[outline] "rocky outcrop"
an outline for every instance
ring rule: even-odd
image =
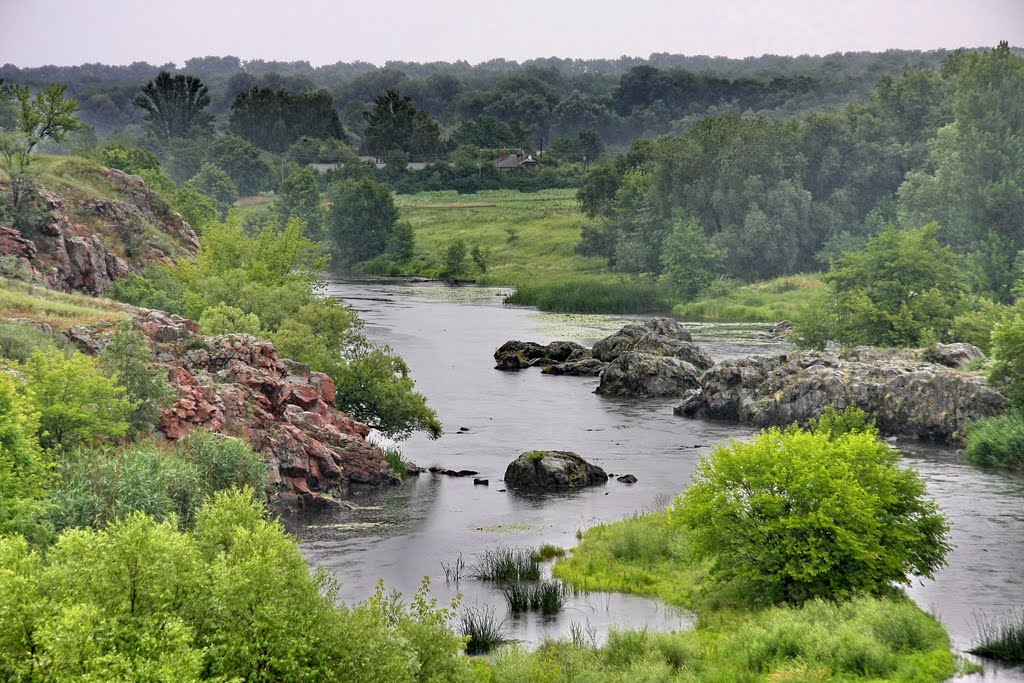
[[[805,425],[831,405],[839,409],[855,406],[870,414],[884,434],[913,436],[922,439],[954,442],[961,439],[966,422],[996,415],[1003,410],[1006,402],[1002,395],[985,385],[982,376],[932,362],[928,358],[943,358],[948,363],[956,363],[980,351],[951,346],[928,350],[892,350],[858,347],[837,355],[814,351],[797,352],[771,357],[753,357],[721,362],[700,377],[699,387],[688,393],[675,409],[676,414],[736,421],[761,426],[798,424]]]
[[[504,475],[504,481],[508,488],[533,492],[570,489],[603,484],[607,482],[608,476],[603,469],[588,462],[576,453],[565,451],[531,451],[522,454],[508,466]]]
[[[570,361],[581,360],[589,355],[589,351],[579,344],[571,341],[556,341],[543,345],[533,342],[511,340],[506,342],[494,352],[494,357],[496,362],[495,369],[504,370],[517,370],[533,366],[545,366]]]
[[[604,369],[600,376],[600,383],[595,393],[612,396],[645,397],[660,397],[683,396],[687,391],[698,388],[700,372],[694,365],[671,356],[660,356],[632,351],[620,355]]]
[[[195,254],[199,247],[197,235],[181,216],[157,195],[150,192],[141,178],[110,169],[82,171],[103,176],[96,181],[108,184],[108,196],[65,196],[46,189],[39,190],[35,198],[36,210],[42,215],[30,236],[11,228],[0,228],[0,255],[13,255],[27,266],[30,278],[40,280],[53,289],[103,294],[112,282],[133,272],[141,272],[148,262]]]
[[[399,482],[379,448],[365,441],[370,428],[353,420],[335,407],[335,387],[329,376],[311,370],[303,364],[279,358],[273,344],[248,335],[201,336],[196,322],[157,311],[142,311],[134,323],[147,336],[159,362],[169,367],[170,379],[178,394],[176,402],[165,412],[158,426],[160,434],[173,441],[197,426],[245,439],[266,458],[272,486],[277,493],[298,495],[303,504],[314,508],[331,502],[323,494],[333,494],[352,485],[379,485]],[[90,337],[95,345],[102,346],[102,342]]]
[[[592,349],[592,356],[606,363],[614,360],[620,355],[631,349],[643,338],[651,333],[675,342],[692,342],[692,335],[685,327],[678,322],[669,318],[659,317],[637,323],[627,325],[617,332],[595,343]]]

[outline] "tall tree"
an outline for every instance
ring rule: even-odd
[[[328,214],[327,229],[334,243],[334,254],[339,261],[350,264],[369,259],[385,252],[389,238],[398,219],[398,211],[388,188],[371,179],[345,181],[336,186],[331,193],[331,206]]]
[[[438,153],[441,149],[440,131],[436,122],[424,111],[418,111],[410,97],[401,95],[397,90],[390,90],[376,99],[373,108],[363,114],[367,123],[361,149],[364,153],[383,158],[395,151],[403,151],[413,156],[429,157]]]
[[[156,78],[146,84],[133,100],[133,104],[147,112],[146,117],[152,133],[161,139],[187,136],[195,128],[209,128],[213,117],[203,111],[211,102],[208,89],[198,77],[181,74],[172,76],[168,71],[161,71]]]

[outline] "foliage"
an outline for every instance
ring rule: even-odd
[[[985,467],[1024,468],[1024,415],[1015,411],[1006,414],[982,420],[976,423],[969,424],[967,431],[967,442],[965,450],[965,458],[973,464]]]
[[[496,616],[492,607],[485,607],[477,609],[468,609],[462,614],[460,628],[462,634],[466,639],[466,653],[473,655],[486,654],[498,646],[507,642],[508,638]]]
[[[989,367],[988,378],[989,383],[999,386],[1003,392],[1014,406],[1024,410],[1024,315],[1017,314],[993,327],[991,339],[991,363]]]
[[[387,188],[371,179],[367,178],[362,180],[352,180],[341,182],[332,188],[326,226],[326,231],[331,240],[336,260],[340,263],[349,264],[367,260],[385,252],[391,235],[397,223],[399,214],[391,194]]]
[[[386,254],[398,262],[406,262],[412,259],[415,254],[415,234],[411,224],[406,221],[399,221],[394,227],[389,237],[386,250]]]
[[[197,174],[188,181],[186,187],[214,199],[223,219],[238,197],[238,190],[231,178],[226,172],[214,164],[206,162],[202,166]]]
[[[45,500],[51,486],[50,459],[41,451],[37,438],[39,427],[39,415],[28,396],[18,387],[14,378],[0,370],[0,536],[8,534],[20,534],[36,544],[46,541],[50,531],[45,522],[47,507]]]
[[[656,284],[644,279],[633,280],[621,275],[610,277],[585,277],[561,278],[550,281],[533,282],[526,280],[504,302],[509,304],[535,306],[545,311],[592,313],[663,313],[670,310],[667,292]]]
[[[206,309],[198,321],[203,335],[221,335],[231,333],[244,333],[259,336],[261,330],[259,318],[254,313],[246,313],[238,308],[220,302]]]
[[[662,268],[662,277],[686,300],[694,299],[709,286],[715,277],[725,256],[725,251],[709,240],[697,222],[693,220],[687,221],[676,221],[665,239],[661,254]]]
[[[135,406],[128,418],[132,433],[143,434],[151,432],[165,409],[169,407],[176,393],[168,381],[166,369],[153,365],[153,357],[143,333],[124,324],[112,337],[99,356],[99,368],[108,376],[113,378],[125,391],[125,398]]]
[[[354,418],[382,431],[394,438],[404,438],[416,430],[425,430],[433,438],[438,438],[442,433],[442,426],[434,411],[428,407],[424,396],[414,390],[415,383],[409,375],[409,369],[405,362],[387,347],[365,350],[345,362],[334,378],[336,385],[336,403],[338,408],[350,414]]]
[[[68,447],[81,443],[87,444],[117,439],[125,435],[130,426],[128,421],[136,407],[135,403],[127,397],[124,387],[102,373],[96,359],[77,352],[69,356],[58,350],[38,350],[18,368],[25,376],[31,399],[39,413],[39,439],[45,447]]]
[[[260,148],[276,152],[285,152],[297,140],[303,137],[347,140],[339,118],[331,94],[325,90],[297,93],[286,90],[254,86],[251,90],[237,94],[232,102],[228,128],[232,133]]]
[[[279,523],[266,520],[264,507],[247,492],[224,492],[213,495],[200,509],[193,532],[179,531],[172,519],[161,523],[137,511],[100,529],[67,530],[44,558],[16,537],[0,538],[0,663],[5,676],[22,680],[221,680],[227,678],[257,681],[345,680],[354,682],[389,681],[469,680],[470,664],[458,651],[462,639],[447,626],[451,613],[427,598],[425,588],[408,604],[381,591],[367,603],[353,608],[335,605],[333,586],[323,573],[310,572],[296,545]]]
[[[323,225],[323,212],[320,205],[320,194],[317,176],[315,171],[309,168],[292,173],[283,181],[278,196],[275,200],[274,209],[277,213],[282,224],[286,224],[294,217],[306,222],[308,235],[316,237],[322,235]]]
[[[210,146],[206,161],[225,171],[236,186],[239,194],[247,196],[254,195],[270,186],[273,177],[271,168],[261,156],[257,148],[245,140],[234,135],[223,135],[215,138]]]
[[[898,468],[899,453],[882,441],[873,425],[865,423],[863,414],[829,412],[808,432],[798,428],[766,430],[749,443],[733,442],[727,447],[721,445],[699,463],[692,484],[677,501],[672,515],[690,539],[693,554],[712,561],[712,576],[721,583],[742,585],[752,598],[774,603],[800,603],[817,597],[834,599],[862,592],[882,594],[895,582],[907,582],[907,574],[931,576],[948,552],[948,523],[925,493],[924,484],[915,471]]]
[[[467,252],[467,246],[464,240],[458,239],[450,243],[445,253],[441,268],[441,276],[446,279],[456,279],[462,273]]]
[[[72,346],[61,337],[46,333],[33,325],[0,320],[0,358],[22,362],[29,358],[38,349],[57,349],[67,352],[71,350]]]
[[[364,113],[366,127],[363,133],[362,151],[382,159],[395,150],[403,151],[414,157],[429,157],[442,151],[439,127],[426,112],[418,110],[409,96],[404,96],[395,90],[388,90],[376,99],[372,108]]]
[[[709,284],[702,296],[694,301],[677,305],[672,309],[675,316],[685,320],[715,320],[775,323],[784,320],[794,319],[804,307],[816,297],[824,285],[817,276],[796,275],[755,283],[743,284],[724,278],[718,279]]]
[[[894,346],[916,346],[944,338],[963,302],[965,284],[954,253],[936,240],[938,225],[933,223],[918,229],[905,231],[892,227],[869,240],[864,251],[850,252],[834,264],[823,280],[827,286],[825,296],[818,302],[809,306],[795,321],[803,345],[822,347],[829,339],[852,345],[863,344]]]
[[[10,86],[17,105],[17,123],[13,132],[0,131],[0,156],[10,181],[10,205],[14,212],[15,227],[20,229],[28,227],[24,219],[24,204],[28,198],[32,187],[30,168],[33,150],[42,142],[48,140],[61,143],[69,134],[84,128],[76,114],[78,107],[76,99],[65,97],[66,85],[53,85],[35,93],[34,99],[28,86]]]
[[[112,282],[106,293],[109,298],[136,306],[178,313],[182,312],[182,302],[185,290],[183,283],[178,280],[166,266],[153,262],[146,264],[143,277],[133,272]]]
[[[146,112],[146,118],[151,134],[162,140],[187,136],[208,129],[213,119],[204,109],[209,105],[211,100],[208,88],[198,77],[184,74],[171,75],[168,71],[161,71],[154,79],[145,84],[132,101],[135,106]]]
[[[160,168],[159,160],[155,153],[144,149],[122,146],[114,144],[108,144],[100,151],[100,162],[107,167],[121,170],[129,174],[138,175],[145,171],[153,171]]]

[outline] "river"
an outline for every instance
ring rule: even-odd
[[[594,395],[597,379],[547,376],[534,369],[512,372],[493,371],[493,350],[508,339],[536,340],[573,339],[588,344],[622,326],[629,316],[563,316],[501,305],[504,290],[495,288],[447,288],[419,285],[334,282],[326,290],[359,310],[371,341],[390,345],[405,358],[421,391],[442,420],[446,435],[433,442],[420,433],[401,445],[407,457],[419,465],[476,470],[490,486],[474,486],[472,479],[425,474],[388,490],[361,493],[352,500],[363,509],[309,519],[291,524],[310,563],[332,572],[341,582],[341,598],[351,602],[365,601],[381,578],[388,587],[410,595],[430,576],[432,593],[443,603],[461,593],[463,607],[492,607],[500,620],[507,612],[502,595],[487,584],[470,579],[446,584],[443,564],[472,564],[477,553],[500,546],[533,547],[546,543],[572,548],[579,530],[665,505],[685,487],[696,462],[719,441],[751,436],[750,428],[673,416],[673,400],[630,400]],[[987,472],[965,465],[956,451],[899,441],[908,465],[916,467],[953,524],[952,541],[955,547],[934,580],[916,581],[907,591],[923,607],[944,620],[958,651],[970,647],[979,615],[1001,616],[1024,604],[1024,476]],[[507,618],[504,629],[514,638],[529,644],[579,628],[599,642],[610,627],[686,628],[692,616],[652,600],[618,593],[573,596],[557,618]],[[639,479],[633,486],[610,481],[608,485],[569,494],[534,497],[502,491],[501,477],[507,464],[522,452],[535,449],[572,449],[615,475],[630,473]],[[750,342],[750,327],[694,326],[695,340],[715,359],[781,351],[783,346]],[[1024,681],[1024,670],[986,664],[985,681]]]

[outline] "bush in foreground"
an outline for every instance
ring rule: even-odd
[[[812,429],[767,429],[748,443],[736,442],[717,448],[697,466],[691,487],[678,499],[672,514],[689,539],[693,556],[710,560],[712,576],[720,583],[741,586],[752,602],[798,604],[815,598],[836,599],[860,593],[882,594],[890,590],[893,583],[906,583],[908,574],[930,577],[944,562],[949,524],[933,502],[926,497],[924,483],[914,470],[898,468],[899,453],[883,441],[861,411],[852,410],[845,413],[828,412]]]

